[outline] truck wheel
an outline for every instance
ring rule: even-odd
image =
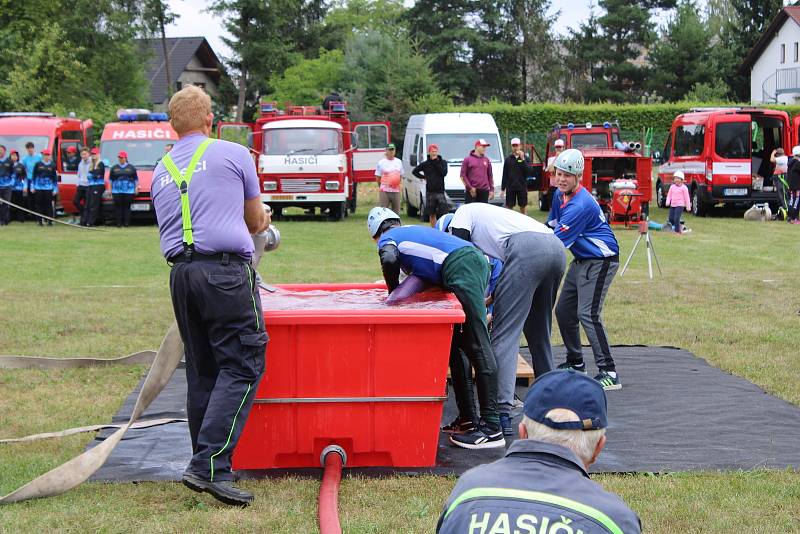
[[[283,208],[281,207],[272,207],[272,219],[274,220],[278,220],[282,219],[283,213]]]
[[[406,192],[406,207],[407,213],[409,217],[417,217],[419,212],[419,209],[413,206],[412,205],[409,200]]]
[[[549,198],[540,191],[538,195],[539,210],[547,213],[550,209],[550,205]]]
[[[700,217],[704,217],[708,215],[709,210],[709,206],[700,199],[699,193],[697,188],[694,188],[692,192],[692,212],[694,216]]]
[[[329,207],[329,216],[330,220],[335,221],[341,221],[347,208],[347,201],[342,201],[342,202],[334,204]]]
[[[656,186],[656,196],[657,204],[659,208],[666,208],[666,193],[663,189],[663,185],[659,179]]]

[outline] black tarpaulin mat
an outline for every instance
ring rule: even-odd
[[[800,408],[767,394],[754,384],[716,369],[687,351],[664,347],[614,347],[614,354],[623,387],[620,391],[608,391],[609,415],[608,443],[592,472],[663,472],[705,469],[736,469],[800,467]],[[93,480],[110,481],[178,480],[190,457],[190,441],[186,423],[176,423],[145,429],[131,430]],[[471,451],[452,447],[444,434],[440,438],[436,467],[424,469],[358,468],[345,471],[369,475],[408,473],[459,474],[476,465],[492,461],[502,456],[504,450]],[[185,374],[180,368],[165,389],[142,418],[185,417]],[[319,475],[319,469],[240,472],[243,477],[279,476],[289,472]],[[138,386],[112,421],[127,421],[138,391]],[[456,415],[452,394],[445,405],[442,421],[447,423]],[[563,361],[563,348],[556,348],[556,362]],[[527,388],[517,387],[517,395],[523,399]],[[518,409],[513,421],[519,422],[521,415]]]

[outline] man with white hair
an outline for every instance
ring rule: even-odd
[[[540,376],[530,389],[524,403],[524,417],[519,426],[520,439],[512,443],[503,459],[471,469],[460,477],[444,507],[437,526],[439,534],[456,533],[487,534],[491,532],[523,532],[530,533],[553,532],[637,534],[641,532],[641,524],[637,515],[619,498],[589,479],[587,469],[595,462],[606,443],[607,411],[606,397],[601,385],[584,374],[571,370],[555,370]]]

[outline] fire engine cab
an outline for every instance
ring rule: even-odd
[[[108,178],[110,167],[118,163],[117,153],[124,150],[128,155],[128,162],[135,167],[138,177],[138,192],[134,197],[131,206],[132,217],[137,219],[155,221],[155,215],[150,194],[153,169],[167,151],[167,145],[176,143],[179,137],[170,124],[166,113],[154,112],[144,109],[120,109],[117,113],[118,122],[111,122],[106,124],[101,136],[100,150],[101,158],[106,166],[106,178]],[[110,220],[113,212],[113,202],[110,185],[107,180],[106,189],[103,198],[103,212],[105,220]]]
[[[546,149],[547,163],[539,194],[539,206],[542,211],[550,210],[552,190],[551,182],[555,174],[549,170],[556,154],[554,144],[560,138],[567,148],[579,149],[584,155],[585,165],[581,183],[597,200],[611,224],[626,224],[643,220],[649,213],[649,203],[652,193],[652,161],[638,152],[641,148],[641,142],[624,142],[620,140],[619,124],[606,121],[600,125],[589,123],[581,125],[569,123],[565,126],[556,123],[549,134]]]
[[[288,106],[280,111],[274,102],[261,102],[260,115],[255,123],[221,123],[218,127],[219,138],[246,144],[255,153],[263,201],[271,206],[275,215],[280,216],[285,207],[300,207],[312,211],[316,208],[326,212],[331,220],[339,220],[355,211],[357,196],[356,184],[360,182],[375,182],[374,172],[378,161],[382,158],[389,139],[389,124],[385,122],[351,122],[345,102],[332,102],[326,110],[315,106]]]
[[[759,202],[777,203],[777,195],[771,179],[774,169],[769,157],[774,149],[783,148],[791,157],[791,147],[798,142],[798,117],[791,126],[787,112],[749,107],[735,108],[693,108],[689,113],[681,114],[674,119],[663,152],[656,155],[656,161],[660,163],[656,189],[658,205],[663,207],[674,172],[682,169],[692,198],[692,212],[698,216],[704,216],[716,205],[746,207]]]
[[[83,120],[73,117],[56,117],[52,113],[30,112],[0,112],[0,143],[6,147],[7,155],[13,150],[18,151],[21,159],[27,155],[25,145],[31,141],[34,145],[35,154],[39,154],[44,149],[50,149],[58,170],[59,179],[59,190],[56,209],[71,213],[76,213],[73,200],[77,186],[77,163],[70,163],[67,158],[70,147],[76,150],[75,156],[77,157],[79,148],[93,145],[93,124],[91,119]]]

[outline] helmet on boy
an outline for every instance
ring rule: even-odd
[[[375,237],[378,233],[384,221],[395,219],[400,223],[400,217],[396,213],[389,209],[384,207],[374,207],[369,211],[367,222],[369,232],[371,237]]]
[[[554,167],[570,174],[578,176],[583,174],[584,166],[584,158],[581,152],[576,149],[568,149],[559,154],[554,163]]]
[[[438,219],[435,224],[435,227],[439,230],[443,232],[447,232],[454,215],[451,213],[447,213]]]

